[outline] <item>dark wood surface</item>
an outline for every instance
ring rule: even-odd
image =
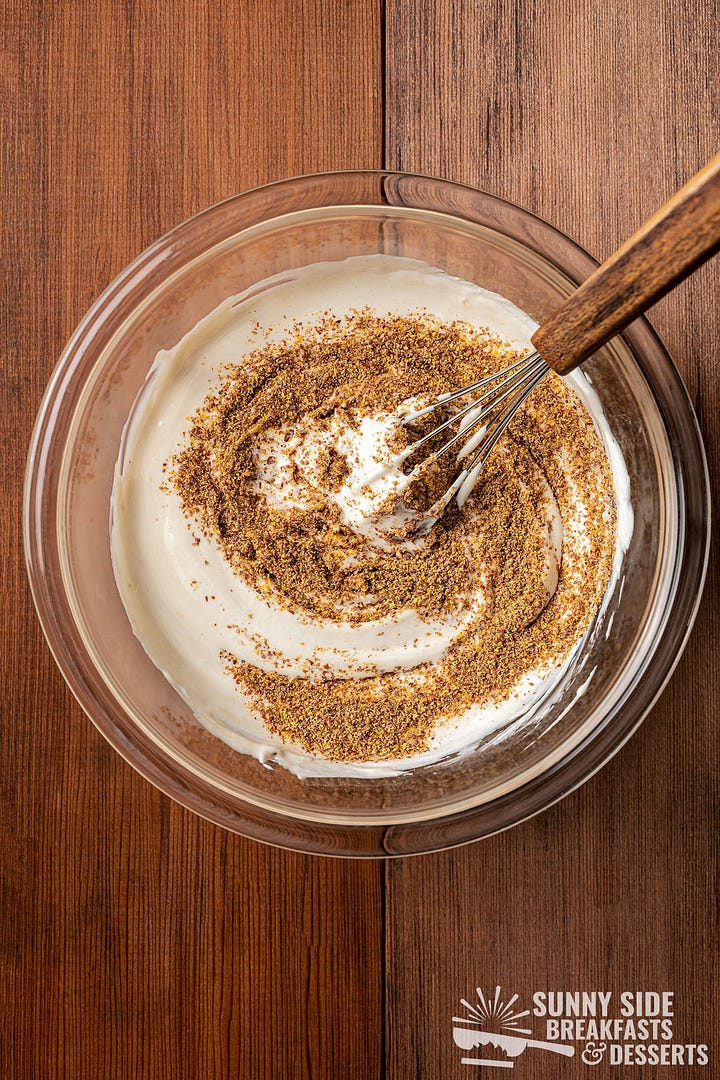
[[[72,700],[47,650],[32,609],[22,561],[19,514],[23,467],[34,413],[59,351],[86,308],[127,262],[162,232],[214,200],[259,182],[313,169],[387,166],[444,175],[489,189],[537,211],[603,259],[718,148],[720,21],[713,1],[497,3],[492,0],[267,0],[219,5],[137,2],[10,3],[0,24],[3,404],[0,481],[5,519],[0,535],[3,619],[0,752],[0,1075],[13,1078],[178,1077],[463,1077],[479,1073],[460,1064],[449,1019],[476,985],[500,985],[526,999],[535,989],[674,990],[676,1040],[711,1043],[711,1066],[684,1072],[718,1076],[717,851],[720,594],[714,562],[694,634],[672,681],[638,734],[599,775],[556,807],[508,833],[460,850],[414,859],[361,865],[270,850],[204,823],[156,792],[109,749]],[[717,489],[720,413],[717,371],[720,276],[716,259],[658,305],[652,315],[695,400]],[[516,1062],[517,1077],[654,1076],[653,1069],[598,1067],[530,1050]]]

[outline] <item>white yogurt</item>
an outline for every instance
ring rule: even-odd
[[[300,676],[309,661],[326,676],[342,670],[356,677],[406,669],[410,678],[419,663],[439,660],[485,602],[480,589],[463,615],[429,623],[409,609],[395,619],[355,624],[300,616],[283,608],[236,576],[213,541],[193,537],[177,494],[160,490],[163,464],[181,447],[188,420],[209,393],[219,389],[221,366],[237,362],[265,341],[282,341],[290,322],[312,323],[320,311],[342,317],[366,306],[381,316],[425,311],[445,321],[460,320],[490,330],[517,348],[526,350],[537,324],[507,300],[419,261],[375,255],[312,265],[270,280],[224,302],[189,332],[173,349],[158,353],[125,427],[111,502],[111,545],[116,582],[134,631],[146,651],[205,727],[235,748],[268,763],[276,761],[300,775],[389,775],[440,759],[449,753],[472,749],[489,730],[518,716],[559,677],[559,671],[539,681],[533,672],[504,705],[475,709],[437,728],[427,751],[409,759],[362,763],[335,763],[282,743],[245,704],[219,653],[226,651],[261,668]],[[386,542],[371,518],[398,478],[382,474],[383,448],[393,420],[367,417],[359,432],[349,430],[337,416],[335,437],[350,466],[350,475],[334,496],[346,524],[380,546]],[[581,373],[569,377],[595,421],[604,442],[613,473],[618,514],[615,577],[633,531],[627,471],[596,394]],[[295,446],[269,434],[258,464],[259,490],[266,497],[302,501],[302,488],[276,485],[292,459],[312,472],[313,440],[298,434]],[[562,542],[562,526],[549,488],[547,592],[555,589]],[[582,505],[564,527],[582,533]],[[271,332],[258,340],[257,325]]]

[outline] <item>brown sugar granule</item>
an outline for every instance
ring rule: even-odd
[[[291,678],[280,670],[265,671],[227,652],[222,656],[244,699],[272,733],[313,753],[338,761],[384,760],[417,754],[426,748],[439,722],[450,723],[470,707],[504,702],[527,672],[551,668],[563,660],[594,619],[609,578],[614,553],[615,513],[611,471],[592,419],[568,385],[551,373],[531,395],[490,457],[463,514],[453,504],[423,544],[381,550],[344,524],[338,506],[326,496],[341,489],[350,472],[348,461],[332,442],[334,417],[356,430],[366,415],[392,412],[407,398],[427,399],[495,372],[518,356],[505,342],[462,323],[444,323],[424,313],[388,318],[362,310],[342,320],[327,317],[311,327],[294,327],[283,344],[265,345],[225,370],[220,388],[197,411],[182,448],[168,463],[166,476],[180,497],[190,524],[213,540],[238,576],[273,601],[306,619],[355,624],[396,619],[409,608],[429,622],[463,617],[467,623],[439,662],[418,665],[411,671],[371,672],[362,680],[310,661],[305,676]],[[268,432],[300,430],[305,423],[329,439],[317,452],[303,505],[278,505],[266,499],[258,482],[257,447]],[[565,521],[579,497],[588,511],[582,541],[565,546],[558,582],[551,596],[546,588],[549,490]],[[406,506],[426,507],[445,490],[457,468],[450,454],[425,470],[415,489],[402,495]],[[395,453],[438,423],[437,414],[411,430],[398,426],[391,449]],[[252,638],[258,657],[281,666],[259,633]]]
[[[320,451],[316,465],[316,473],[318,482],[323,484],[324,488],[333,492],[339,491],[349,476],[350,470],[347,460],[335,447],[325,447]]]

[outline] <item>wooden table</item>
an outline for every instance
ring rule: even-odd
[[[711,1064],[682,1073],[719,1076],[717,927],[719,584],[713,564],[695,631],[671,683],[637,735],[597,777],[553,809],[504,835],[431,857],[371,863],[334,861],[271,850],[205,823],[158,793],[111,751],[71,698],[48,652],[31,604],[22,559],[19,506],[24,462],[34,414],[60,350],[85,310],[123,266],[161,233],[217,199],[267,180],[313,170],[384,166],[433,173],[483,187],[535,210],[602,258],[718,148],[720,105],[718,8],[714,0],[537,0],[243,0],[227,3],[6,0],[2,38],[3,421],[1,439],[3,660],[0,818],[2,917],[0,944],[0,1073],[9,1078],[470,1077],[480,1070],[461,1065],[449,1025],[461,997],[498,984],[527,1002],[534,990],[674,990],[676,1041],[710,1044]],[[703,428],[718,496],[720,268],[717,259],[655,308],[652,319],[688,383]],[[598,1066],[530,1049],[515,1066],[517,1078],[654,1076],[652,1068]]]

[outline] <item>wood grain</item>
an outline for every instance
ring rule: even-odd
[[[6,0],[1,28],[2,387],[5,415],[0,434],[2,661],[0,753],[0,1075],[7,1078],[168,1077],[463,1077],[448,1020],[475,985],[499,983],[525,997],[534,989],[673,989],[679,1040],[715,1042],[708,1077],[717,1071],[717,848],[720,597],[715,557],[695,633],[668,689],[641,730],[605,770],[563,803],[511,832],[465,849],[384,866],[333,862],[266,849],[204,823],[154,791],[111,751],[70,698],[42,639],[26,586],[19,536],[19,498],[32,420],[52,366],[72,328],[108,281],[156,236],[214,200],[265,180],[313,169],[382,165],[431,172],[487,188],[537,211],[603,259],[717,149],[719,15],[714,0],[671,2],[435,0],[248,0],[221,6],[151,0],[33,3]],[[711,263],[655,308],[652,318],[687,380],[706,438],[713,477],[720,475],[720,403],[713,368],[720,332],[717,267]],[[517,1063],[519,1077],[586,1076],[578,1061],[530,1051]],[[600,1068],[592,1076],[643,1076],[643,1070]]]
[[[381,1074],[382,867],[297,856],[256,845],[201,821],[152,789],[111,751],[70,697],[44,643],[32,606],[22,563],[19,511],[23,469],[34,414],[59,351],[85,310],[123,266],[158,235],[215,200],[261,182],[317,169],[382,165],[380,0],[214,5],[82,1],[73,3],[5,3],[2,30],[2,109],[3,393],[1,499],[6,514],[1,538],[3,665],[0,788],[0,1075],[17,1080],[68,1078],[316,1077]]]
[[[697,626],[671,683],[639,732],[604,770],[561,804],[510,832],[462,850],[389,864],[387,967],[388,1077],[471,1077],[453,1044],[450,1023],[460,997],[496,983],[527,1001],[534,989],[667,989],[675,991],[677,1039],[714,1045],[709,1069],[685,1069],[688,1076],[718,1072],[717,951],[718,749],[720,601],[716,545]],[[387,166],[438,173],[512,199],[550,220],[602,260],[718,150],[720,86],[716,76],[720,43],[717,5],[697,0],[680,4],[573,0],[553,4],[390,0],[387,6]],[[717,506],[720,445],[720,395],[717,376],[719,266],[716,258],[653,309],[651,317],[688,383],[706,441]],[[651,1068],[595,1066],[529,1049],[516,1063],[516,1073],[542,1080],[559,1077],[642,1077]]]

